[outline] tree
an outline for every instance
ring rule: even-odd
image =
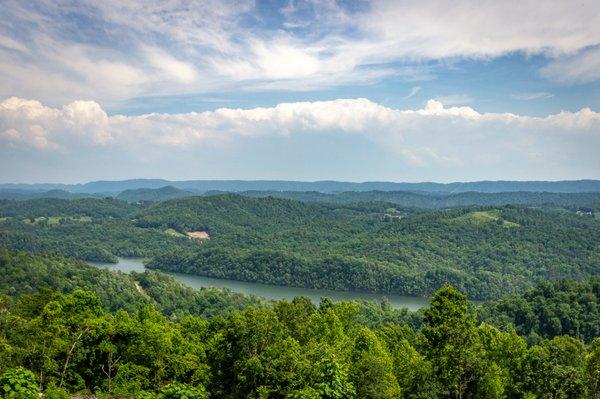
[[[283,300],[276,303],[274,309],[277,314],[278,320],[284,324],[290,335],[301,342],[303,342],[306,335],[306,328],[311,316],[316,312],[316,307],[310,299],[305,297],[296,297],[290,302]]]
[[[558,399],[577,398],[583,397],[585,390],[585,349],[583,343],[571,337],[561,336],[547,341],[543,341],[540,345],[532,347],[528,352],[524,371],[525,379],[525,388],[539,397],[549,397]]]
[[[351,374],[352,380],[356,389],[357,397],[377,399],[397,398],[400,394],[400,388],[393,372],[393,361],[384,346],[373,332],[366,328],[361,327],[355,332],[356,337],[351,357]]]
[[[524,339],[518,336],[512,327],[507,331],[502,331],[488,324],[484,323],[477,328],[478,336],[482,346],[483,351],[482,356],[483,374],[481,380],[477,382],[477,391],[481,397],[499,397],[505,394],[510,397],[518,396],[522,389],[522,382],[523,366],[527,353],[527,347]]]
[[[65,334],[65,349],[64,360],[60,376],[60,381],[57,387],[62,388],[64,385],[70,363],[81,343],[98,325],[99,317],[104,311],[101,303],[97,296],[89,292],[81,290],[77,290],[65,297],[61,305],[61,309]]]
[[[589,393],[591,399],[600,399],[600,338],[596,338],[590,346],[589,351],[586,357],[586,371],[587,385]]]
[[[320,398],[327,399],[349,399],[355,397],[355,388],[352,384],[345,366],[341,364],[334,356],[329,357],[325,357],[315,365],[316,374],[313,378],[315,391],[318,392]]]
[[[431,301],[431,307],[425,311],[425,323],[421,331],[424,350],[428,359],[433,364],[435,376],[440,382],[445,392],[445,396],[459,398],[463,398],[468,390],[472,389],[480,375],[479,363],[481,356],[481,346],[476,333],[474,316],[469,313],[466,297],[451,286],[446,286],[436,292]]]

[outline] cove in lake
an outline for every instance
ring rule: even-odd
[[[297,296],[308,297],[317,305],[323,297],[328,297],[335,301],[349,300],[380,301],[386,296],[393,308],[407,308],[414,311],[420,308],[429,306],[429,298],[405,296],[389,294],[381,294],[361,292],[341,291],[281,286],[214,278],[178,273],[167,273],[183,284],[198,289],[206,287],[228,288],[235,292],[254,295],[273,300],[286,299],[290,300]],[[119,258],[119,262],[115,264],[111,263],[89,262],[93,266],[126,272],[145,272],[145,267],[141,258]]]

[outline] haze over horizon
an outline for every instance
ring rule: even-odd
[[[336,181],[455,182],[490,180],[570,180],[600,179],[600,2],[548,1],[543,8],[535,0],[496,2],[289,1],[157,2],[6,0],[0,18],[0,183],[66,183],[158,177],[171,180],[208,179]]]
[[[377,183],[390,184],[437,184],[444,185],[463,184],[486,183],[500,183],[504,182],[517,183],[550,183],[573,182],[600,182],[600,179],[568,179],[528,180],[515,180],[501,179],[497,180],[445,181],[433,181],[383,180],[334,180],[330,179],[314,180],[267,179],[237,179],[233,178],[227,179],[206,179],[202,178],[182,179],[168,179],[152,177],[144,178],[134,178],[86,180],[69,182],[65,181],[28,181],[10,182],[0,181],[0,187],[9,186],[13,185],[18,186],[56,185],[73,186],[107,182],[115,183],[136,182],[142,183],[140,187],[149,188],[143,185],[144,182],[163,182],[167,186],[177,182],[244,182],[248,183],[255,182],[278,182],[301,183],[311,184],[316,183],[325,183],[329,182],[336,183],[361,184]]]

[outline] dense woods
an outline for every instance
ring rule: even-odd
[[[195,242],[166,234],[161,230],[138,228],[131,219],[144,207],[111,198],[99,199],[86,198],[75,200],[43,199],[19,202],[13,201],[0,201],[0,246],[39,253],[49,253],[62,256],[74,257],[82,260],[115,262],[117,256],[151,256],[170,250],[174,250],[183,245],[193,246]]]
[[[105,397],[170,398],[400,398],[598,398],[600,383],[600,342],[597,338],[588,345],[573,337],[559,336],[530,345],[511,328],[499,329],[487,323],[478,324],[465,296],[449,286],[436,293],[429,308],[423,312],[422,326],[416,329],[407,324],[390,321],[368,325],[361,321],[358,303],[322,301],[318,307],[302,297],[261,307],[250,306],[225,316],[202,318],[193,316],[167,317],[151,304],[141,305],[131,311],[106,312],[98,296],[79,289],[67,294],[44,291],[0,302],[0,392],[4,397],[35,398],[40,390],[52,398],[65,398],[70,393],[91,393]]]
[[[184,398],[598,398],[600,393],[600,280],[600,223],[597,206],[531,207],[510,205],[430,210],[403,206],[365,195],[368,202],[331,203],[229,194],[179,198],[157,203],[133,203],[110,198],[42,199],[27,201],[0,201],[0,313],[0,398],[64,397],[91,394],[101,397]],[[154,269],[287,285],[433,296],[430,307],[416,312],[393,308],[386,302],[333,302],[325,297],[318,306],[301,296],[291,301],[270,301],[217,288],[192,290],[159,271],[127,274],[94,268],[81,260],[115,261],[117,256],[143,256]],[[463,293],[478,299],[500,298],[480,304],[469,303]]]
[[[478,312],[481,320],[503,327],[513,325],[518,333],[527,338],[528,342],[536,343],[545,338],[550,338],[560,335],[569,335],[590,342],[596,337],[600,336],[600,278],[596,277],[589,280],[579,281],[564,280],[553,282],[544,282],[532,289],[521,295],[483,303]]]
[[[406,207],[440,209],[445,208],[473,206],[490,206],[521,205],[534,206],[549,205],[571,207],[584,207],[600,204],[600,193],[596,192],[569,193],[535,192],[522,191],[493,193],[477,192],[442,193],[438,192],[390,191],[350,191],[333,193],[286,191],[246,191],[239,194],[254,197],[270,197],[283,198],[309,202],[317,202],[347,204],[362,202],[383,202],[392,203],[398,206]]]
[[[79,261],[50,256],[40,256],[0,249],[0,295],[16,298],[41,291],[58,291],[69,294],[75,290],[84,290],[93,293],[108,311],[124,310],[131,311],[145,305],[152,304],[160,311],[166,315],[190,314],[200,316],[209,316],[224,315],[251,305],[258,306],[264,303],[260,298],[234,293],[227,289],[207,288],[196,290],[182,285],[169,276],[159,272],[131,273],[127,274],[93,267]]]
[[[150,268],[216,277],[285,285],[416,295],[429,295],[446,284],[451,284],[475,299],[487,299],[517,294],[541,281],[568,278],[580,279],[597,275],[600,268],[600,223],[594,207],[578,212],[574,209],[545,207],[539,208],[517,206],[461,208],[429,211],[397,207],[393,204],[378,202],[347,204],[306,203],[287,199],[253,198],[231,194],[182,198],[149,205],[136,205],[113,199],[43,200],[0,202],[0,246],[21,250],[70,256],[86,260],[115,261],[117,256],[142,256],[150,259]],[[189,239],[184,233],[199,231],[211,236],[209,240]]]
[[[448,285],[448,275],[427,283],[442,285],[432,298],[431,307],[417,312],[391,308],[388,303],[334,302],[324,297],[318,307],[306,298],[272,302],[213,288],[196,291],[157,271],[127,274],[95,268],[75,259],[2,249],[0,255],[0,397],[11,398],[67,398],[71,395],[123,398],[539,398],[599,398],[600,388],[600,283],[597,277],[579,281],[563,280],[533,284],[536,279],[584,278],[597,274],[598,223],[593,214],[579,214],[567,209],[536,209],[516,207],[460,209],[430,212],[389,208],[389,204],[375,203],[342,206],[226,195],[203,198],[187,198],[154,205],[129,205],[116,200],[36,201],[19,206],[9,202],[0,225],[5,247],[18,235],[29,237],[35,252],[65,253],[82,258],[80,250],[100,244],[111,256],[138,251],[155,255],[151,264],[186,266],[185,272],[198,272],[197,265],[245,273],[241,278],[253,279],[251,272],[260,271],[266,279],[304,276],[295,261],[316,277],[326,276],[329,285],[346,287],[348,276],[369,284],[389,284],[402,269],[393,269],[394,263],[417,255],[418,267],[462,265],[465,281],[473,281],[479,269],[500,276],[489,289],[502,299],[477,305],[467,302],[462,281],[456,280],[460,290]],[[180,236],[186,231],[207,231],[211,240],[195,240]],[[389,276],[372,272],[378,263],[388,266]],[[234,253],[249,257],[238,270]],[[506,296],[509,292],[531,285],[521,296]]]
[[[597,206],[600,202],[600,193],[595,190],[578,192],[519,191],[501,192],[460,191],[456,192],[432,191],[405,191],[383,190],[324,192],[320,191],[297,191],[273,190],[269,191],[253,190],[231,190],[227,191],[209,190],[185,190],[169,185],[165,187],[128,189],[117,193],[75,193],[57,189],[48,191],[40,191],[5,189],[0,188],[0,199],[23,200],[42,198],[49,198],[72,199],[92,197],[100,198],[108,196],[134,203],[165,201],[170,199],[194,196],[209,196],[234,191],[243,196],[256,197],[270,197],[290,199],[307,202],[316,202],[346,204],[366,202],[385,202],[394,204],[401,207],[408,207],[438,209],[454,207],[477,206],[497,206],[510,205],[545,206],[549,205],[569,207],[580,207]]]
[[[145,188],[125,190],[117,195],[118,199],[131,202],[147,202],[162,201],[175,198],[198,195],[193,192],[182,190],[172,186],[167,186],[156,189],[151,189]]]

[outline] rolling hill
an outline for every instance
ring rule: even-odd
[[[489,181],[445,183],[423,182],[416,183],[398,182],[361,182],[321,181],[308,182],[300,181],[268,180],[195,180],[173,181],[158,179],[131,179],[119,181],[97,181],[79,184],[0,184],[0,189],[11,189],[41,191],[59,189],[76,193],[102,193],[114,195],[126,190],[140,189],[144,188],[153,189],[169,186],[197,193],[204,193],[208,191],[224,191],[229,192],[252,191],[314,191],[326,193],[331,193],[347,191],[418,191],[443,193],[478,192],[492,193],[525,191],[530,192],[554,192],[558,193],[581,192],[600,192],[600,180],[542,181]]]
[[[118,194],[116,198],[122,200],[130,202],[135,202],[146,201],[151,202],[162,201],[182,197],[191,196],[195,195],[193,192],[182,190],[172,186],[165,186],[158,189],[144,188],[125,190]]]

